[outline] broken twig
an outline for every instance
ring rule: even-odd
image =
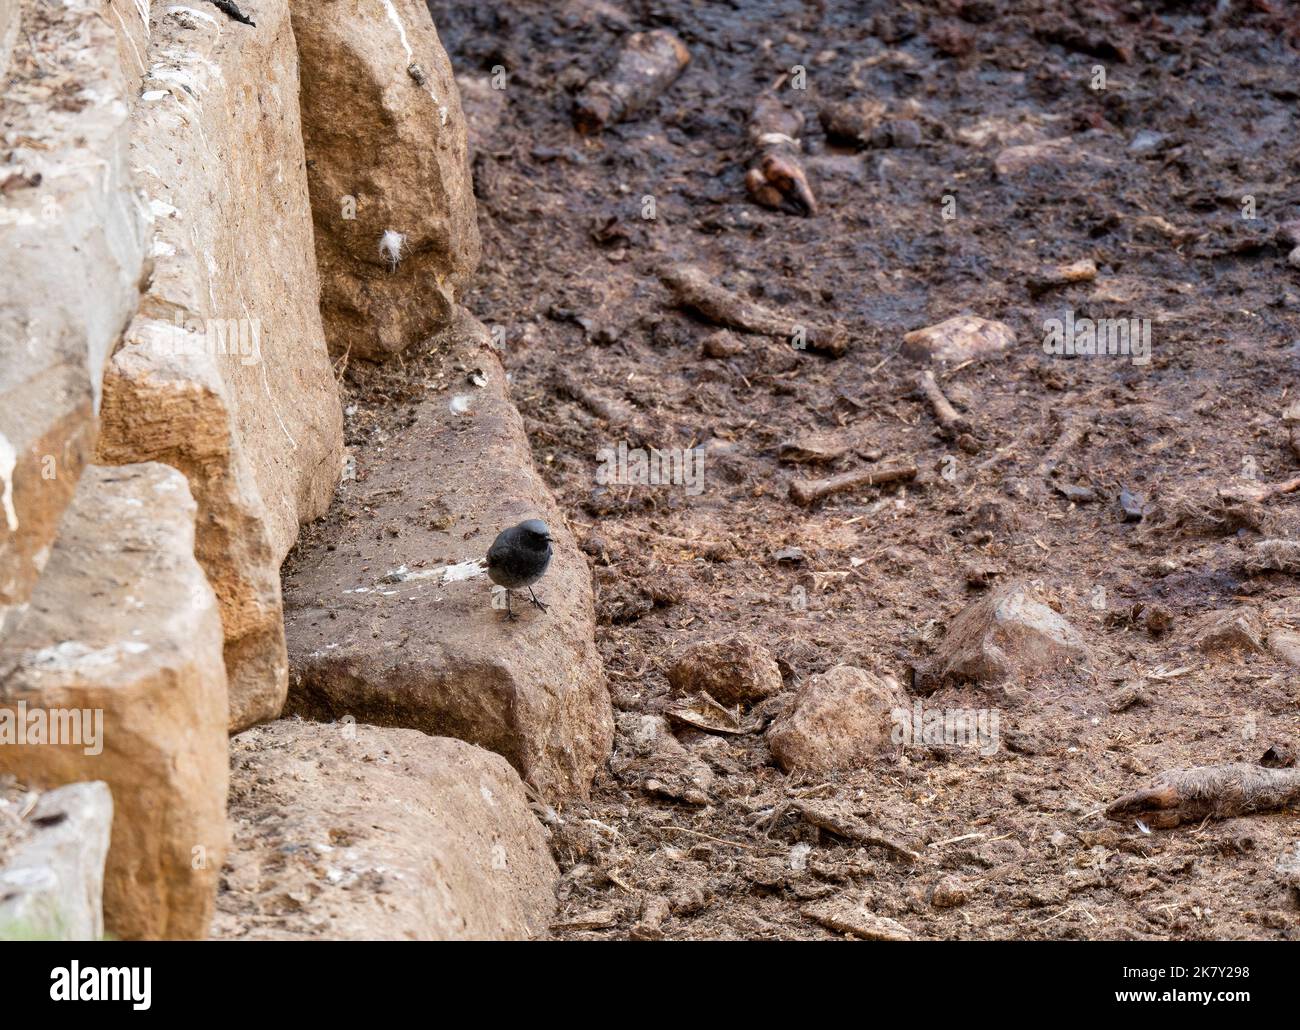
[[[922,372],[920,379],[920,387],[933,410],[937,422],[945,438],[954,439],[963,434],[972,433],[972,428],[968,420],[959,414],[940,388],[932,370],[927,369]]]
[[[919,469],[914,465],[870,470],[857,470],[825,479],[809,480],[792,480],[789,489],[789,497],[801,506],[808,506],[828,496],[865,486],[873,486],[915,479]]]
[[[1271,485],[1253,484],[1247,486],[1225,487],[1219,491],[1220,498],[1227,503],[1263,503],[1274,497],[1294,492],[1300,489],[1300,476],[1290,480]]]
[[[784,339],[797,349],[803,347],[837,357],[847,351],[847,335],[837,327],[809,324],[780,314],[739,296],[716,283],[713,278],[697,267],[669,264],[659,270],[660,279],[672,293],[677,306],[691,310],[714,324]]]
[[[849,815],[829,808],[795,800],[788,803],[789,809],[809,824],[843,839],[867,846],[879,847],[910,863],[921,862],[923,856],[883,831]]]

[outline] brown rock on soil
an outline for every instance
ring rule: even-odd
[[[994,171],[998,178],[1003,179],[1021,175],[1036,167],[1069,168],[1086,162],[1110,163],[1110,159],[1099,153],[1096,144],[1085,138],[1061,137],[1052,139],[1007,147],[997,154],[994,161]]]
[[[1254,653],[1264,653],[1266,649],[1264,644],[1265,634],[1257,614],[1249,609],[1227,609],[1207,613],[1194,622],[1192,630],[1196,637],[1198,649],[1207,654],[1217,655],[1247,652]]]
[[[458,737],[504,755],[526,780],[550,798],[586,792],[596,769],[609,755],[613,733],[612,711],[594,638],[594,617],[589,568],[533,463],[521,420],[506,394],[505,373],[483,326],[466,314],[431,345],[444,356],[449,384],[427,393],[401,436],[388,440],[372,466],[368,452],[358,452],[358,482],[343,485],[337,508],[341,522],[328,535],[300,548],[285,578],[286,625],[293,672],[288,711],[327,721],[351,715],[361,722],[413,727],[434,735]],[[498,531],[531,516],[545,519],[555,539],[555,556],[535,592],[552,607],[545,614],[516,599],[517,622],[492,607],[490,585],[479,563]],[[397,535],[375,530],[390,525]]]
[[[342,462],[342,420],[317,302],[319,290],[298,117],[298,68],[286,0],[266,0],[256,9],[257,32],[214,31],[220,11],[210,24],[181,7],[156,6],[147,53],[150,65],[133,118],[132,163],[157,217],[154,230],[155,269],[137,315],[107,370],[98,462],[116,464],[158,460],[185,472],[200,510],[196,552],[220,600],[230,692],[230,727],[235,730],[280,714],[288,681],[278,568],[297,537],[299,523],[319,517],[329,504]],[[215,168],[208,156],[214,146],[226,157]],[[242,102],[250,89],[262,96],[258,105]]]
[[[828,138],[838,141],[864,146],[871,140],[874,131],[886,112],[886,104],[870,99],[856,99],[829,103],[822,106],[819,112],[820,121]]]
[[[292,0],[292,17],[302,81],[302,121],[321,285],[321,309],[331,353],[378,360],[390,357],[448,324],[452,317],[457,292],[478,265],[480,248],[465,121],[450,65],[424,0],[395,0],[382,4],[359,5],[338,0]]]
[[[779,692],[783,686],[780,670],[771,654],[757,639],[742,634],[724,640],[696,643],[680,655],[668,671],[668,679],[674,690],[682,695],[705,691],[721,704],[729,706],[761,700]]]
[[[610,125],[636,116],[674,82],[690,61],[690,53],[682,41],[666,29],[647,31],[629,35],[608,77],[590,80],[576,100],[574,107],[575,126],[584,134],[593,134]]]
[[[403,729],[283,720],[249,730],[232,739],[231,768],[233,844],[213,936],[228,939],[275,940],[322,938],[337,940],[525,940],[544,934],[554,913],[558,874],[542,826],[532,814],[522,781],[502,758],[462,742]]]
[[[1015,336],[1011,328],[1003,323],[977,317],[964,315],[951,318],[935,325],[907,333],[903,339],[902,356],[918,362],[930,361],[955,364],[1001,352],[1015,345]]]
[[[968,900],[968,893],[961,880],[955,877],[947,876],[936,883],[930,893],[930,902],[936,909],[945,909],[958,907],[964,905]]]
[[[723,329],[711,334],[702,341],[701,348],[702,354],[707,357],[722,359],[738,356],[746,350],[745,343],[728,330]]]
[[[8,58],[0,114],[6,140],[0,177],[0,251],[6,256],[0,280],[0,638],[18,621],[49,555],[56,528],[95,445],[95,411],[104,361],[138,303],[139,282],[145,270],[148,215],[132,190],[127,163],[129,72],[119,61],[115,31],[96,0],[76,0],[54,5],[6,2],[0,18],[0,55]],[[71,97],[95,97],[94,103],[73,103]]]
[[[1295,668],[1300,669],[1300,632],[1285,630],[1274,630],[1268,634],[1268,647],[1275,655]]]
[[[1092,258],[1084,258],[1076,261],[1047,267],[1028,277],[1027,284],[1032,294],[1038,295],[1052,289],[1082,282],[1090,282],[1097,277],[1097,266]]]
[[[104,780],[112,791],[115,814],[104,884],[104,919],[109,934],[125,939],[205,937],[226,845],[227,704],[220,624],[214,595],[193,555],[195,506],[180,472],[159,463],[115,468],[88,466],[60,526],[58,539],[27,614],[0,647],[0,673],[9,672],[0,711],[66,709],[103,711],[82,736],[63,724],[60,745],[27,741],[0,746],[0,769],[42,789],[90,779]]]
[[[1081,636],[1063,617],[1035,598],[1025,585],[1013,583],[997,589],[987,597],[967,607],[953,621],[934,658],[916,669],[914,689],[925,695],[949,683],[972,682],[981,686],[1022,685],[1027,681],[1045,675],[1062,673],[1072,666],[1087,661],[1088,650]]]
[[[801,687],[789,712],[771,725],[766,738],[773,755],[785,770],[818,773],[860,767],[891,747],[891,710],[906,704],[905,694],[895,681],[856,667],[841,665],[808,679]]]

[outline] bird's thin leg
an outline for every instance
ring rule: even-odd
[[[513,613],[511,606],[511,599],[512,591],[508,589],[506,590],[507,602],[507,621],[516,621],[519,617]]]
[[[532,604],[539,609],[544,612],[548,611],[549,605],[539,600],[534,594],[531,586],[528,587]]]

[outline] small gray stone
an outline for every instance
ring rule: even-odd
[[[1168,135],[1148,130],[1141,130],[1135,135],[1128,148],[1129,152],[1135,155],[1142,155],[1156,152],[1165,146],[1169,139]]]

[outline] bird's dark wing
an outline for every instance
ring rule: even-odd
[[[500,567],[507,557],[510,546],[510,542],[504,533],[497,537],[487,552],[487,564],[489,568]]]

